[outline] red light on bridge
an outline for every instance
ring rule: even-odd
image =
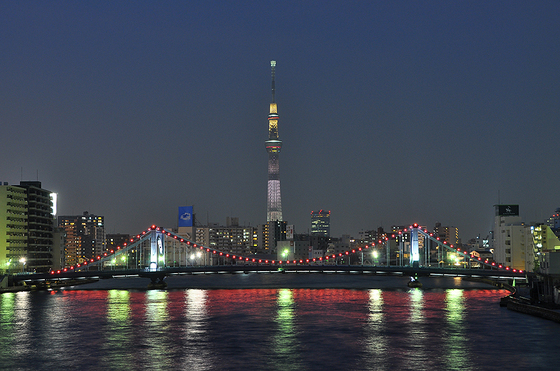
[[[57,270],[57,274],[60,274],[62,272],[59,270]]]
[[[501,264],[497,267],[502,268],[503,266]]]
[[[493,263],[490,265],[495,266],[495,262],[491,262]]]
[[[67,270],[67,268],[64,268],[63,271],[66,272]]]
[[[300,259],[300,261],[298,262],[302,263],[304,262]]]
[[[252,261],[253,262],[257,261],[253,258]]]
[[[306,259],[306,262],[309,263],[311,261],[308,259]]]
[[[349,252],[347,251],[344,253],[347,255],[349,255]],[[341,256],[342,256],[342,254],[338,254]]]
[[[281,265],[282,263],[282,261],[277,262]]]
[[[312,261],[315,262],[316,262],[316,258],[313,258]]]
[[[52,271],[51,270],[50,274],[54,274],[56,272]]]
[[[519,273],[523,273],[523,270],[519,270]]]
[[[97,259],[100,260],[102,258],[99,256],[97,256]]]
[[[353,253],[357,252],[353,249],[352,252]]]
[[[86,265],[89,263],[86,261],[84,261],[83,264]]]
[[[114,250],[110,250],[110,253],[113,254],[114,252]]]
[[[321,262],[323,258],[321,257],[319,259]]]
[[[208,248],[205,250],[208,252],[210,252],[210,249]]]
[[[213,254],[214,254],[218,253],[214,250],[213,249]]]
[[[414,223],[413,226],[414,228],[418,228],[418,223]]]

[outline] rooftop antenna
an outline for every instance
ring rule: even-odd
[[[271,61],[271,67],[272,85],[272,103],[275,103],[275,71],[276,61]]]

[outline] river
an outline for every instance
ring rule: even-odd
[[[499,306],[499,299],[509,293],[491,287],[455,279],[427,280],[424,289],[409,289],[393,279],[376,278],[375,285],[356,284],[364,277],[329,278],[307,275],[289,276],[289,288],[284,288],[270,275],[242,275],[232,278],[212,276],[203,279],[207,288],[185,287],[185,279],[171,279],[168,290],[144,290],[146,281],[128,279],[103,281],[70,290],[6,293],[0,295],[0,370],[283,370],[550,370],[557,369],[556,357],[559,351],[560,324],[510,311]],[[227,286],[232,279],[248,283],[239,290]],[[329,288],[320,288],[320,281],[330,282]]]

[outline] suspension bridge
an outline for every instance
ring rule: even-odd
[[[12,276],[14,284],[22,284],[44,286],[46,282],[59,284],[71,279],[106,278],[121,276],[137,276],[149,278],[154,283],[163,284],[164,278],[171,275],[205,273],[288,272],[309,273],[342,273],[407,275],[415,278],[425,276],[449,275],[454,276],[508,278],[525,278],[526,272],[477,257],[438,238],[415,224],[403,232],[410,234],[410,243],[406,246],[400,243],[397,253],[400,259],[391,260],[388,239],[334,254],[329,254],[316,258],[284,259],[265,259],[252,255],[238,255],[198,244],[164,228],[152,226],[115,249],[110,250],[75,265],[41,274],[20,274]],[[429,245],[437,252],[437,262],[433,263]],[[367,256],[385,256],[376,261]],[[419,240],[423,240],[423,248],[419,247]]]

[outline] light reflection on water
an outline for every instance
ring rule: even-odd
[[[553,356],[559,349],[556,340],[560,325],[499,308],[498,301],[506,291],[484,290],[386,290],[306,289],[190,290],[134,291],[120,290],[5,293],[0,296],[0,370],[47,370],[69,368],[84,370],[237,370],[256,369],[279,370],[385,370],[402,369],[449,370],[502,369],[505,360],[514,359],[508,369],[531,367],[545,369],[554,368]],[[531,339],[520,343],[520,335]],[[508,349],[516,349],[516,354],[508,353]]]
[[[291,289],[280,289],[278,292],[277,306],[278,305],[276,320],[277,326],[277,330],[274,337],[273,348],[275,362],[269,365],[270,369],[281,370],[301,370],[301,362],[299,358],[301,351],[297,338],[297,332],[295,320],[296,316],[295,314],[296,308],[292,291]]]
[[[463,290],[457,289],[450,289],[446,291],[446,316],[448,331],[445,337],[446,351],[443,355],[446,360],[446,368],[449,370],[468,370],[472,369],[468,355],[471,352],[465,351],[473,344],[468,344],[466,341],[467,338],[465,332],[466,325],[464,319],[466,315],[464,301]]]

